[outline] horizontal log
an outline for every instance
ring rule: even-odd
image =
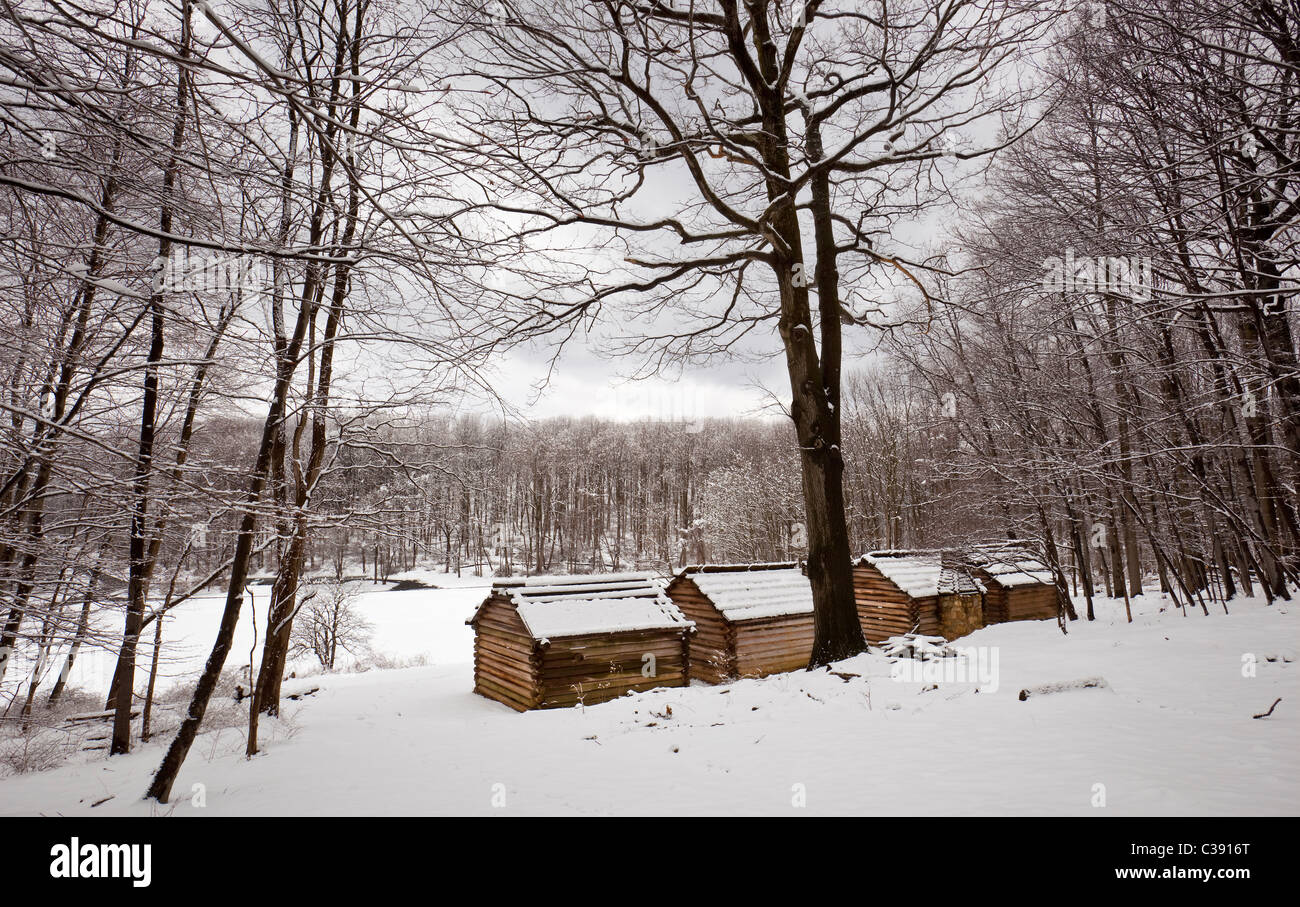
[[[808,659],[770,663],[764,663],[760,665],[742,665],[738,670],[739,676],[743,678],[759,678],[778,673],[786,673],[807,669]]]
[[[474,659],[474,668],[496,674],[501,677],[523,677],[527,683],[529,678],[537,677],[537,665],[531,664],[521,664],[516,661],[504,661],[493,658],[493,656],[479,654]]]
[[[592,641],[578,646],[552,646],[543,648],[543,659],[566,658],[573,660],[590,660],[634,655],[639,656],[649,652],[659,657],[666,657],[674,652],[682,652],[685,645],[683,639],[675,637],[647,640],[633,641],[618,639],[601,642]]]
[[[514,688],[525,692],[536,687],[538,675],[534,674],[504,669],[485,662],[477,662],[474,668],[474,675],[477,680],[485,680],[505,688]]]
[[[608,666],[582,666],[544,666],[539,675],[545,683],[554,680],[565,682],[587,679],[646,679],[642,673],[643,666],[641,661],[622,664],[612,664]],[[670,662],[665,660],[655,662],[655,670],[657,675],[681,673],[685,671],[685,663],[681,661]]]
[[[535,647],[531,643],[526,647],[514,642],[485,634],[479,634],[475,641],[476,646],[495,652],[504,657],[526,661],[532,660],[535,656]]]
[[[534,690],[521,690],[517,688],[507,687],[486,678],[476,678],[475,692],[486,697],[503,703],[519,711],[526,711],[535,707],[538,701]]]
[[[663,678],[625,686],[621,685],[598,686],[593,684],[585,687],[580,691],[574,689],[558,690],[547,688],[539,706],[545,708],[574,706],[580,703],[591,705],[616,699],[630,692],[642,692],[665,687],[681,687],[687,685],[684,674],[673,678]]]
[[[795,638],[755,639],[739,641],[733,650],[738,653],[797,651],[803,650],[810,651],[814,640],[810,637],[797,637]]]

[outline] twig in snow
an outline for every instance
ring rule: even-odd
[[[1274,710],[1277,704],[1281,702],[1281,698],[1278,697],[1266,712],[1251,716],[1255,719],[1260,719],[1270,717]]]

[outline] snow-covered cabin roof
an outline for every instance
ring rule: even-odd
[[[468,621],[473,624],[484,604],[496,597],[507,598],[515,608],[531,636],[540,641],[562,637],[656,629],[689,629],[694,626],[666,596],[663,580],[652,573],[623,573],[619,574],[565,576],[544,576],[504,579],[494,583],[491,594]]]
[[[726,620],[731,621],[806,614],[814,611],[810,581],[800,568],[790,563],[771,564],[694,566],[685,568],[677,575],[678,579],[690,579],[721,613]]]
[[[1050,567],[1027,549],[1018,547],[990,547],[979,547],[969,554],[969,562],[983,571],[999,586],[1005,588],[1028,585],[1044,584],[1053,585],[1055,581]]]
[[[882,551],[870,552],[861,556],[857,563],[871,565],[911,598],[922,598],[951,593],[967,594],[983,592],[985,587],[965,568],[952,563],[945,563],[944,552],[937,550],[919,551]]]

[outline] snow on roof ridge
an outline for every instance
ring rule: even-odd
[[[857,561],[862,562],[868,559],[881,558],[895,558],[929,556],[940,557],[947,550],[956,550],[954,549],[930,548],[901,548],[897,549],[874,549],[860,555]]]
[[[962,565],[944,563],[945,555],[953,556],[955,549],[916,549],[912,550],[886,550],[869,552],[859,557],[857,563],[871,566],[911,598],[925,598],[941,594],[984,591],[984,586]]]
[[[696,564],[683,566],[675,576],[681,577],[698,573],[747,572],[754,571],[802,568],[802,561],[792,561],[745,563]]]
[[[601,598],[566,596],[549,599],[514,598],[517,612],[531,636],[540,641],[569,636],[598,635],[603,633],[626,632],[653,629],[691,629],[695,626],[664,594],[655,597],[637,596]]]
[[[494,584],[483,604],[495,597],[507,597],[534,639],[543,641],[553,637],[588,635],[650,629],[693,629],[694,625],[666,595],[664,578],[649,571],[632,573],[552,575],[514,578]]]
[[[660,575],[652,571],[638,571],[606,574],[565,574],[561,575],[543,574],[519,577],[507,577],[494,580],[493,588],[510,588],[542,585],[546,586],[627,583],[642,581],[653,582],[661,579]]]
[[[694,626],[666,595],[664,578],[651,571],[607,574],[542,575],[506,578],[494,582],[488,594],[466,623],[473,624],[484,606],[496,596],[508,599],[535,639],[631,630],[677,627],[691,630]],[[549,621],[545,614],[549,609],[557,619]],[[567,616],[568,623],[559,622],[559,616]]]
[[[806,614],[813,611],[811,583],[797,566],[752,571],[742,570],[700,572],[688,576],[728,621]]]
[[[967,560],[1004,588],[1021,585],[1042,584],[1056,584],[1052,569],[1032,548],[1022,544],[988,544],[974,547]]]

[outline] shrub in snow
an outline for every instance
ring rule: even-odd
[[[406,657],[398,657],[376,652],[367,652],[364,657],[360,658],[348,669],[354,673],[363,673],[373,670],[392,670],[427,666],[429,662],[428,655],[422,654]]]
[[[105,749],[109,724],[97,719],[102,713],[103,698],[69,686],[53,707],[42,697],[36,697],[31,715],[22,715],[16,706],[9,715],[0,716],[0,776],[52,769],[62,764],[83,749]]]
[[[60,765],[77,750],[78,738],[62,730],[47,728],[32,728],[27,732],[0,739],[0,774],[18,774],[55,768]]]
[[[316,584],[305,593],[292,630],[290,649],[290,656],[313,655],[325,670],[334,670],[340,651],[359,657],[367,651],[372,632],[372,626],[361,617],[355,606],[356,591],[342,582],[326,581]]]

